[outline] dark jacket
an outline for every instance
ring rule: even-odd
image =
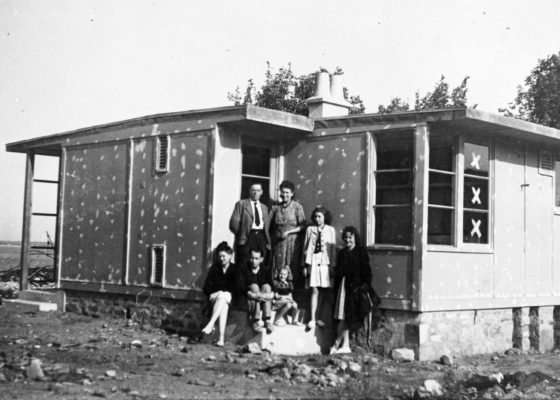
[[[363,286],[370,287],[372,276],[371,269],[369,263],[369,256],[366,248],[357,246],[352,251],[345,248],[340,251],[337,256],[337,261],[335,269],[334,291],[337,294],[343,278],[345,278],[345,290],[346,294],[344,307],[345,313],[345,320],[349,322],[359,321],[364,315],[356,315],[359,309],[357,291],[357,289]]]
[[[267,284],[273,287],[270,267],[261,265],[257,274],[253,274],[248,266],[239,267],[237,273],[237,290],[238,296],[235,304],[237,308],[243,310],[247,308],[247,294],[250,285],[254,283],[261,287],[262,285]]]
[[[235,236],[235,245],[245,245],[254,220],[253,209],[250,199],[244,199],[238,201],[235,205],[234,210],[231,216],[229,226],[230,230]],[[270,218],[267,206],[261,202],[260,204],[263,214],[261,217],[264,223],[264,232],[267,240],[267,244],[270,245],[270,238],[269,234]]]
[[[225,274],[223,272],[222,266],[218,264],[213,264],[209,269],[206,280],[203,287],[203,292],[208,296],[213,293],[219,291],[225,291],[230,292],[233,296],[237,290],[237,266],[232,263],[229,266]]]

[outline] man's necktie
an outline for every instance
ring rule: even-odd
[[[255,224],[257,227],[260,226],[260,216],[259,211],[257,206],[258,202],[254,202],[255,218]]]

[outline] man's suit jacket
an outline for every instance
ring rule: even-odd
[[[230,230],[235,236],[235,245],[243,245],[247,242],[247,238],[251,230],[254,219],[253,209],[250,199],[241,199],[235,205],[234,210],[230,219]],[[270,219],[268,207],[262,203],[260,204],[263,215],[261,217],[264,223],[264,231],[268,244],[270,244],[269,229]]]

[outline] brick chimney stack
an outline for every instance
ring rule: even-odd
[[[329,76],[329,72],[322,72],[318,71],[316,79],[316,86],[314,96],[305,100],[309,110],[309,117],[316,118],[342,116],[348,115],[351,106],[344,98],[343,94],[342,75],[335,75]]]

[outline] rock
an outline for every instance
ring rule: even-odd
[[[518,348],[510,348],[505,351],[504,354],[509,356],[514,355],[518,355],[523,354],[523,350]]]
[[[311,373],[312,369],[308,365],[304,364],[300,364],[295,368],[294,373],[296,375],[301,376],[303,377],[308,378]]]
[[[393,360],[398,361],[405,361],[407,362],[416,360],[415,359],[415,354],[413,350],[411,349],[403,348],[399,348],[401,349],[393,349],[391,352],[391,356]]]
[[[475,374],[468,379],[465,383],[465,387],[473,387],[479,390],[485,390],[494,386],[502,381],[504,377],[501,373],[493,374],[489,376]]]
[[[424,381],[424,386],[426,390],[430,395],[435,396],[442,396],[443,394],[443,389],[441,385],[438,381],[431,379],[429,379]]]
[[[81,383],[83,383],[81,384],[85,386],[89,386],[93,383],[88,379],[83,379]]]
[[[130,394],[128,395],[135,397],[141,396],[140,395],[138,391],[131,391],[127,393]]]
[[[41,367],[41,363],[39,359],[32,359],[29,366],[27,367],[26,372],[28,378],[34,380],[44,380],[45,378],[44,374]]]
[[[0,373],[0,383],[4,383],[8,381],[7,380],[4,374],[2,373]]]
[[[348,362],[348,369],[353,372],[355,373],[359,373],[360,372],[362,368],[360,364],[355,362]]]
[[[347,369],[348,369],[348,362],[339,358],[338,358],[334,357],[336,358],[331,358],[329,361],[330,364],[334,365],[341,370],[344,371]]]
[[[183,346],[181,349],[182,354],[183,353],[187,353],[189,352],[189,348],[187,346]]]
[[[214,386],[214,383],[204,381],[197,378],[195,379],[190,380],[186,383],[193,385],[204,386]]]
[[[173,372],[172,373],[173,376],[177,376],[179,377],[184,375],[185,371],[184,367],[179,369]]]
[[[262,354],[262,351],[258,343],[254,342],[250,342],[252,343],[248,343],[246,347],[246,351],[252,354]]]
[[[452,356],[446,355],[444,355],[440,357],[440,364],[447,366],[452,366],[454,361]]]
[[[106,370],[105,372],[105,376],[109,378],[115,378],[116,376],[116,371],[114,370]]]
[[[134,340],[130,342],[130,345],[133,347],[142,347],[142,342],[139,340]]]
[[[233,363],[235,360],[233,356],[231,354],[227,353],[224,356],[225,360],[230,363]]]

